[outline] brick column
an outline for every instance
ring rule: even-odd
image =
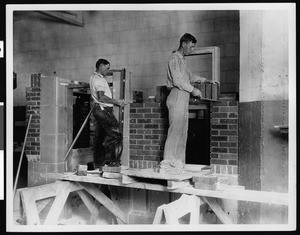
[[[229,95],[224,95],[224,94],[220,96],[220,102],[213,103],[211,109],[211,165],[213,165],[216,173],[225,174],[238,174],[238,102],[235,94]]]
[[[26,90],[26,121],[28,124],[30,114],[32,115],[31,126],[30,124],[27,140],[25,151],[27,157],[29,161],[39,161],[40,159],[40,82],[41,74],[32,74],[31,77],[31,87],[27,87]]]
[[[167,136],[168,126],[168,113],[167,108],[164,104],[158,103],[150,102],[148,103],[135,103],[131,104],[130,109],[130,142],[129,146],[130,152],[129,151],[130,157],[129,166],[132,168],[152,168],[157,167],[159,162],[163,160],[163,150],[165,141]]]

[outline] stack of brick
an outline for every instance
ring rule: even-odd
[[[168,126],[168,112],[167,108],[164,104],[152,102],[147,103],[132,103],[130,106],[130,142],[129,147],[130,151],[129,153],[130,157],[129,166],[132,168],[153,168],[157,167],[159,162],[163,160],[163,150],[165,141],[167,136]]]
[[[32,118],[28,133],[27,141],[25,151],[28,160],[39,160],[40,158],[40,103],[41,97],[40,90],[41,92],[40,84],[41,74],[39,73],[37,74],[31,74],[31,87],[27,87],[26,90],[26,121],[28,124],[30,113],[32,116]]]
[[[193,176],[192,180],[196,189],[213,190],[217,190],[217,186],[218,178],[217,176],[209,175],[206,175],[202,176]]]
[[[211,163],[214,167],[214,172],[222,174],[238,174],[237,170],[238,168],[238,102],[235,94],[222,94],[220,97],[220,102],[212,103],[211,114]]]

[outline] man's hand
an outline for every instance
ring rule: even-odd
[[[116,100],[116,105],[122,107],[123,107],[129,103],[129,102],[122,99],[120,100]]]
[[[200,97],[201,99],[202,95],[202,94],[199,89],[195,88],[194,87],[192,92],[191,92],[193,96]]]
[[[219,85],[221,84],[217,81],[214,81],[206,79],[208,80],[205,81],[213,84],[217,84]]]

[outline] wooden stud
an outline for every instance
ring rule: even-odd
[[[84,183],[76,183],[81,186],[97,200],[107,209],[113,214],[117,217],[121,219],[125,224],[126,222],[126,217],[121,209],[115,204],[102,192],[96,187],[92,184]]]
[[[69,182],[69,184],[65,187],[60,187],[60,189],[58,193],[46,218],[44,224],[47,225],[55,224],[58,220],[61,213],[68,197],[69,196],[71,184],[75,184],[71,182]]]
[[[231,224],[233,223],[230,217],[225,213],[216,199],[216,198],[205,197],[201,197],[203,201],[207,203],[217,216],[223,224]]]

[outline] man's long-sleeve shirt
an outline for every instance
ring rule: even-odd
[[[180,89],[188,92],[192,92],[194,87],[190,83],[193,82],[199,81],[204,82],[206,79],[191,73],[187,67],[185,58],[184,58],[180,52],[176,51],[169,58],[168,64],[167,79],[167,87],[176,87]]]

